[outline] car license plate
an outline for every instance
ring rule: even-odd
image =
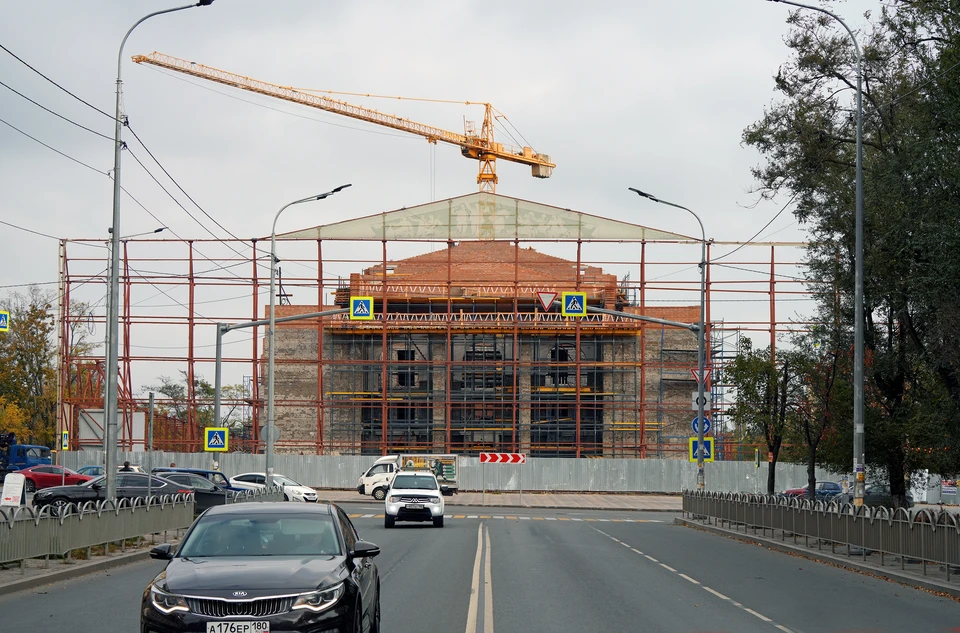
[[[225,621],[220,621],[216,622],[206,622],[206,633],[269,633],[270,625],[268,621],[229,622]]]
[[[410,503],[406,505],[406,508],[411,509],[423,509],[425,505],[418,503]]]

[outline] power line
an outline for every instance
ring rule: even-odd
[[[0,118],[0,122],[19,133],[62,156],[95,172],[102,175],[109,175],[108,172],[100,170],[53,147],[43,142],[4,120]]]
[[[51,79],[5,47],[0,43],[0,48],[31,70],[61,90],[82,103],[102,114],[110,119],[116,121],[115,117],[100,109],[81,98]]]
[[[733,250],[716,257],[711,258],[711,262],[715,262],[719,260],[727,257],[740,250],[748,245],[777,219],[797,197],[798,193],[794,193],[784,206],[759,230],[745,242]]]
[[[46,107],[1,81],[0,80],[0,85],[15,93],[38,107],[55,116],[84,130],[108,140],[113,141],[113,138],[96,131],[66,117]]]
[[[40,232],[20,226],[1,220],[0,219],[0,224],[1,224],[30,233],[59,241],[62,239],[55,236]]]

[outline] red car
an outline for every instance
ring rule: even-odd
[[[16,471],[26,477],[25,483],[27,493],[50,487],[64,485],[74,485],[90,481],[92,477],[82,475],[61,466],[53,465],[40,465]]]

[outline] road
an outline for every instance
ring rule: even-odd
[[[651,633],[758,632],[830,633],[939,632],[960,630],[960,605],[952,600],[882,580],[672,524],[672,513],[541,510],[506,508],[457,508],[441,530],[425,524],[399,524],[396,529],[385,531],[375,503],[344,504],[362,537],[380,545],[383,553],[376,559],[382,578],[384,632],[533,633],[544,631],[642,631]],[[0,598],[0,632],[45,631],[96,632],[137,630],[140,593],[164,563],[149,561]]]

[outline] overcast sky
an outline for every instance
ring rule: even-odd
[[[748,240],[786,201],[756,203],[750,169],[760,157],[740,144],[743,128],[758,119],[774,97],[772,77],[789,53],[783,43],[789,7],[761,0],[394,2],[322,2],[315,0],[216,0],[213,5],[151,18],[130,36],[123,56],[124,102],[132,127],[187,192],[216,220],[241,238],[269,235],[273,213],[285,202],[349,182],[354,186],[316,208],[292,208],[281,221],[281,232],[475,192],[476,162],[462,159],[454,146],[439,146],[383,128],[133,64],[129,56],[155,50],[274,83],[306,88],[494,103],[537,151],[551,155],[558,166],[550,180],[532,179],[528,167],[500,162],[498,193],[692,235],[699,233],[694,219],[640,199],[626,190],[632,185],[700,212],[708,237],[723,240]],[[0,123],[0,219],[62,238],[106,238],[112,211],[112,141],[74,127],[0,86],[0,119],[97,170],[97,174]],[[144,14],[177,4],[152,0],[99,1],[39,0],[3,3],[0,44],[96,107],[112,114],[117,50],[125,30]],[[58,271],[58,242],[0,225],[4,241],[0,294],[19,284],[55,282]],[[0,78],[6,84],[60,114],[112,138],[112,121],[50,85],[8,54],[0,50]],[[183,238],[210,237],[125,154],[121,182],[139,201]],[[481,121],[483,109],[461,105],[342,98],[453,131],[462,131],[464,118]],[[156,229],[157,221],[127,199],[123,200],[122,235]],[[785,212],[757,239],[787,241],[804,239],[792,216]],[[876,0],[825,3],[858,27],[864,10],[880,10]],[[125,133],[134,152],[147,161],[146,153]],[[225,234],[184,201],[218,236]],[[89,257],[104,259],[103,249],[89,249]]]

